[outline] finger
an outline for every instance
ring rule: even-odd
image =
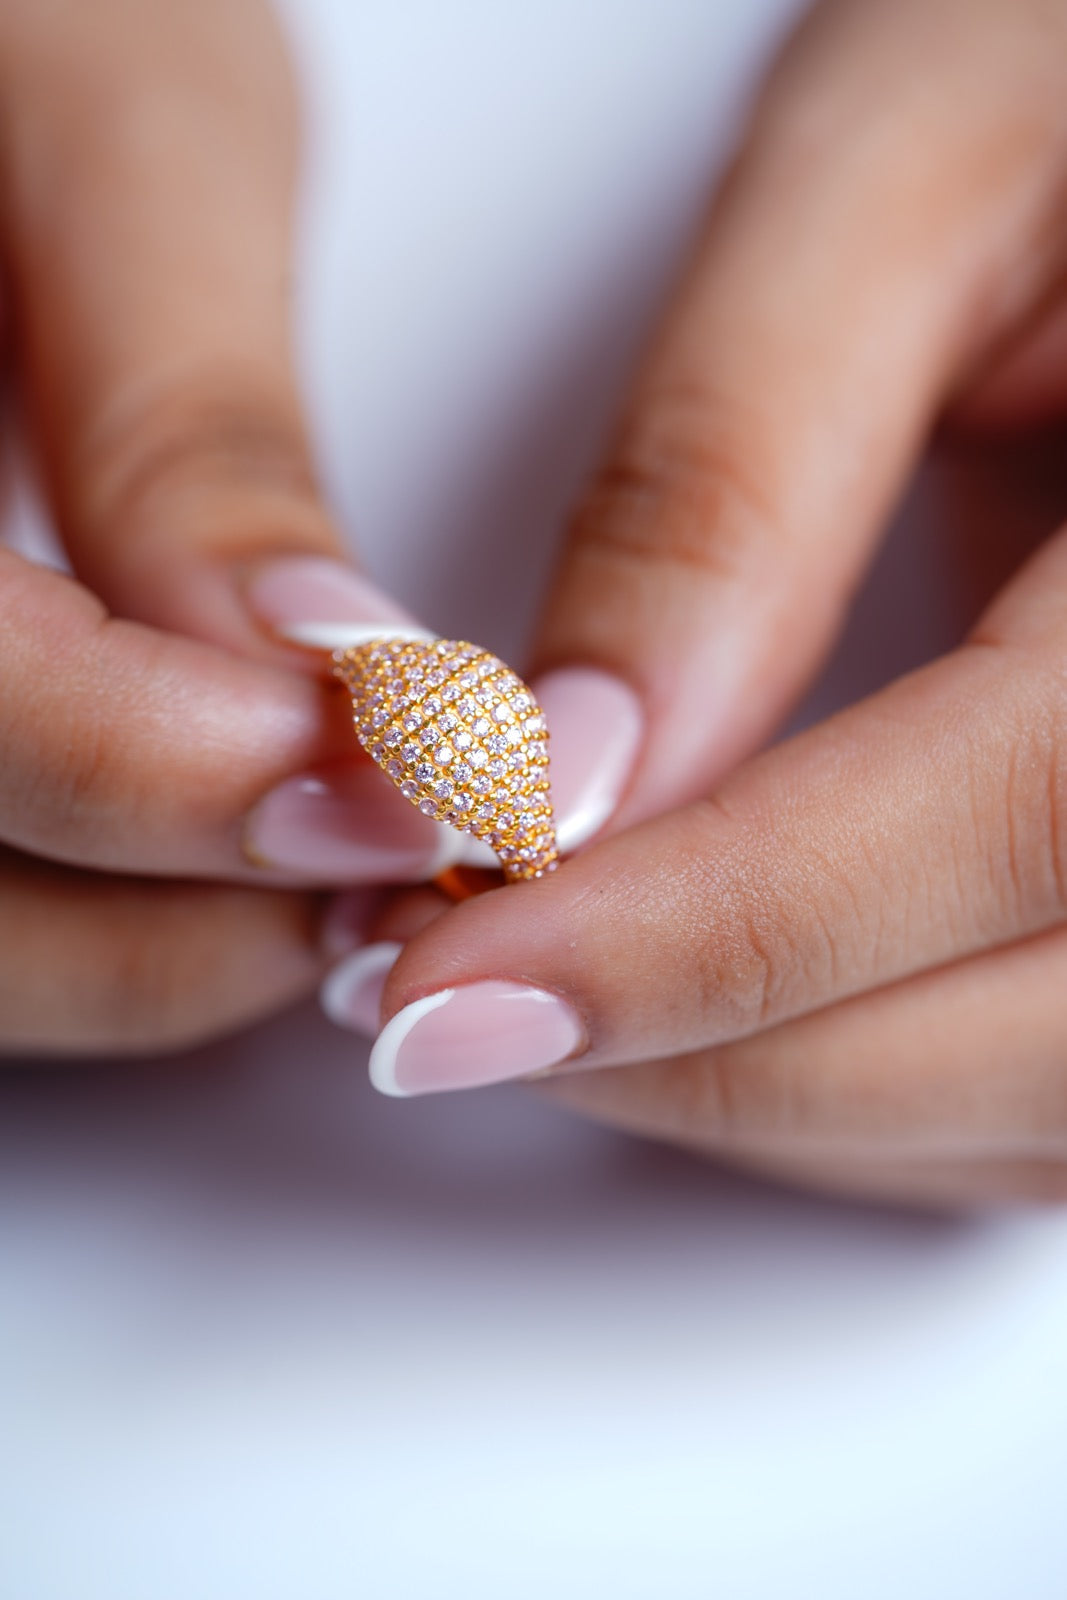
[[[583,1065],[608,1065],[679,1053],[748,1034],[917,972],[1054,926],[1067,914],[1067,720],[1062,685],[1067,656],[1067,535],[1043,548],[994,606],[966,648],[741,768],[715,797],[602,842],[538,885],[486,895],[440,920],[407,946],[385,989],[387,1024],[371,1061],[384,1087],[457,1087],[581,1058]]]
[[[279,668],[247,662],[204,644],[104,616],[98,601],[67,578],[0,551],[0,634],[4,641],[4,668],[0,683],[0,840],[31,853],[91,867],[141,874],[236,878],[329,884],[422,879],[455,858],[459,836],[401,804],[372,762],[352,759],[351,715],[344,696],[328,699],[317,684]]]
[[[818,7],[773,74],[675,302],[637,378],[606,460],[571,525],[537,643],[538,693],[553,732],[553,783],[568,848],[600,826],[622,795],[620,826],[700,794],[771,731],[821,661],[921,440],[946,396],[1018,320],[1063,260],[1059,196],[1065,148],[1061,76],[1048,55],[1055,35],[1067,44],[1064,14],[1034,3],[1008,6],[883,2]],[[936,94],[923,63],[940,61]]]
[[[324,965],[318,942],[319,909],[313,897],[215,886],[113,879],[4,854],[0,855],[0,943],[5,953],[0,975],[0,1053],[83,1054],[172,1050],[189,1046],[268,1016],[314,989]]]
[[[283,44],[263,0],[224,0],[208,6],[177,6],[161,0],[63,0],[44,8],[28,1],[8,9],[0,26],[0,76],[8,135],[0,162],[6,246],[24,375],[46,482],[75,571],[117,613],[252,652],[274,651],[265,628],[323,615],[351,620],[404,620],[400,609],[336,561],[344,552],[317,485],[292,356],[292,205],[297,152],[296,107]]]
[[[816,1178],[824,1167],[829,1178],[870,1168],[947,1167],[956,1163],[1039,1164],[1067,1169],[1067,1045],[1061,999],[1067,974],[1067,930],[1057,929],[1001,951],[990,952],[708,1051],[597,1073],[573,1073],[546,1082],[544,1091],[577,1109],[617,1126],[710,1153]]]
[[[382,1002],[386,981],[406,943],[445,913],[450,903],[438,890],[426,888],[388,896],[369,920],[364,897],[350,892],[335,898],[323,921],[323,946],[335,963],[320,991],[320,1001],[327,1016],[339,1026],[373,1039],[382,1022]]]

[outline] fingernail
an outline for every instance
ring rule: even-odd
[[[319,941],[324,958],[336,964],[367,945],[367,930],[374,915],[382,908],[382,885],[343,889],[332,897],[320,923]]]
[[[320,1002],[327,1016],[340,1026],[373,1038],[379,1031],[382,995],[387,977],[402,949],[399,943],[381,942],[366,946],[347,957],[326,979],[320,991]]]
[[[474,1088],[528,1075],[563,1061],[578,1049],[585,1035],[574,1008],[555,994],[511,981],[489,980],[440,991],[411,1003],[391,1019],[380,1032],[370,1055],[371,1082],[384,1094],[401,1097],[431,1092]]]
[[[426,820],[414,808],[398,803],[396,793],[373,766],[353,763],[291,778],[266,795],[247,817],[244,838],[245,854],[254,864],[322,883],[414,882],[434,877],[458,859],[461,836],[445,825]]]
[[[610,818],[623,795],[640,748],[644,721],[641,703],[634,690],[617,677],[598,669],[575,667],[549,672],[532,686],[549,728],[549,775],[560,851],[568,853],[596,834]]]
[[[244,586],[246,602],[258,620],[286,641],[323,650],[349,647],[384,634],[430,640],[434,636],[414,623],[413,619],[399,605],[351,567],[325,557],[281,557],[257,568]]]

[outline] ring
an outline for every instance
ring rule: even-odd
[[[548,779],[548,732],[544,715],[527,685],[500,658],[466,641],[382,636],[333,652],[333,673],[350,692],[358,741],[403,796],[425,816],[482,840],[497,854],[507,883],[538,879],[555,870],[559,857]],[[458,868],[443,875],[442,888],[455,899],[476,891],[467,872]]]

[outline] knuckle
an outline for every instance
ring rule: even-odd
[[[298,418],[284,403],[272,401],[261,386],[250,380],[205,376],[173,390],[140,398],[135,405],[114,407],[87,435],[76,468],[79,502],[91,527],[105,531],[136,526],[139,533],[150,533],[160,497],[192,511],[203,506],[204,496],[249,489],[303,505],[315,500],[315,481],[309,450]]]
[[[740,575],[775,536],[778,521],[770,486],[774,475],[753,442],[760,436],[755,424],[746,425],[703,386],[675,384],[651,394],[623,420],[612,449],[571,520],[571,544],[581,555],[600,561],[674,566],[702,578],[727,581]]]
[[[811,894],[797,896],[795,863],[775,855],[773,835],[757,816],[739,817],[724,811],[720,800],[705,798],[689,808],[693,829],[687,842],[691,873],[700,874],[694,898],[709,910],[704,937],[691,942],[689,978],[701,1017],[714,1017],[720,1038],[735,1039],[757,1032],[804,1007],[804,996],[834,988],[844,967],[844,945],[855,940],[856,904],[844,874],[828,851],[822,864],[813,842],[806,869],[812,877]]]

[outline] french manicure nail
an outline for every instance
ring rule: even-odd
[[[599,669],[575,667],[555,670],[531,685],[549,726],[549,773],[560,850],[566,854],[595,835],[609,819],[621,799],[639,751],[643,733],[643,711],[636,692],[620,679]]]
[[[385,941],[369,945],[351,954],[330,973],[320,991],[320,1002],[327,1016],[339,1026],[373,1037],[379,1030],[382,995],[387,977],[402,949],[401,944]]]
[[[397,804],[395,793],[372,765],[355,763],[290,778],[266,795],[247,817],[244,838],[245,855],[258,866],[285,872],[313,882],[331,883],[410,882],[432,878],[458,859],[460,836],[447,826],[424,819],[414,808]]]
[[[520,1077],[554,1066],[577,1051],[585,1035],[577,1012],[559,996],[531,986],[510,981],[487,980],[440,991],[409,1004],[385,1025],[374,1044],[369,1061],[372,1083],[386,1095],[401,1096],[478,1087]]]
[[[428,640],[434,636],[414,623],[402,607],[352,568],[326,557],[282,556],[257,568],[245,586],[246,603],[261,622],[284,640],[317,649],[347,648],[385,634]]]

